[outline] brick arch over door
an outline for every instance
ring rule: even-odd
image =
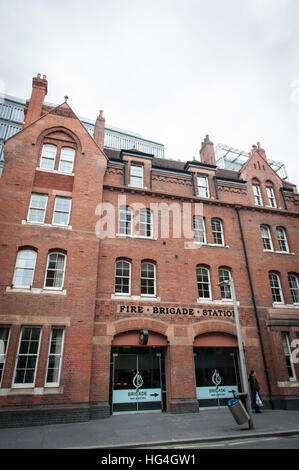
[[[167,333],[168,325],[161,321],[157,320],[134,318],[115,321],[111,326],[112,345],[139,345],[138,338],[138,332],[142,329],[147,329],[149,333],[149,337],[148,346],[166,346],[169,341]]]
[[[213,321],[207,320],[198,323],[193,326],[194,338],[194,346],[233,346],[237,347],[237,336],[236,329],[235,325],[227,322],[228,321],[216,320]]]

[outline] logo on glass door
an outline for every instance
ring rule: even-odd
[[[218,371],[218,370],[215,369],[213,374],[212,377],[212,381],[216,387],[217,389],[220,384],[222,380],[220,375]]]
[[[134,377],[133,380],[133,385],[135,386],[136,390],[137,392],[139,388],[142,387],[142,386],[144,382],[141,375],[137,369],[137,372]]]

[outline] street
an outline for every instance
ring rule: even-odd
[[[188,444],[184,444],[184,449],[234,449],[232,448],[241,449],[299,449],[299,434],[291,436],[268,437],[248,438],[237,440],[227,440],[219,442],[202,443],[196,444],[197,443]],[[183,448],[178,445],[169,445],[167,446],[159,447],[159,449],[178,449]]]

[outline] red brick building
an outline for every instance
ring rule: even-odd
[[[219,283],[234,278],[247,370],[256,369],[265,405],[277,408],[296,409],[299,405],[299,365],[296,360],[299,334],[299,265],[298,261],[299,197],[295,186],[280,179],[268,164],[265,152],[260,145],[253,146],[247,162],[239,172],[220,169],[216,164],[213,145],[208,136],[203,141],[198,160],[183,162],[158,158],[132,149],[119,151],[104,147],[104,119],[101,111],[97,120],[94,138],[87,132],[66,101],[55,108],[43,105],[47,89],[46,76],[33,78],[32,96],[27,104],[23,129],[6,141],[4,170],[0,181],[1,279],[0,322],[0,422],[2,426],[76,421],[108,416],[112,413],[133,411],[198,412],[199,407],[225,404],[233,389],[240,388],[239,362],[231,287]]]

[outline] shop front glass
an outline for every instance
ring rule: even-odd
[[[164,411],[166,406],[165,356],[163,347],[131,347],[112,347],[111,374],[111,395],[112,413],[121,412],[158,411]]]
[[[228,399],[233,397],[232,390],[240,391],[239,365],[237,348],[233,347],[194,347],[194,356],[196,383],[196,391],[199,407],[219,406],[223,406],[227,404]]]

